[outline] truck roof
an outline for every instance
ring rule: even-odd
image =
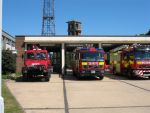
[[[83,52],[87,52],[85,51],[94,52],[104,52],[103,48],[97,48],[92,47],[88,48],[79,48],[75,50],[77,51],[80,52],[78,51]]]
[[[78,50],[104,50],[101,48],[96,48],[90,47],[92,48],[81,48]]]

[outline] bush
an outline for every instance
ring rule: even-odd
[[[11,53],[13,52],[9,50],[3,50],[2,53],[2,72],[3,74],[14,73],[16,69],[16,55]]]

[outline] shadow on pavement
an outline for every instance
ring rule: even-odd
[[[129,80],[133,81],[138,80],[150,80],[147,78],[142,78],[138,77],[130,78],[126,76],[120,75],[106,74],[105,77],[116,80]]]
[[[77,81],[77,78],[74,76],[70,74],[68,74],[70,75],[66,74],[62,76],[63,81],[64,80],[68,80]]]
[[[22,76],[20,77],[18,77],[14,80],[17,82],[48,82],[44,80],[46,79],[44,78],[31,78],[27,80],[23,80]]]
[[[78,78],[75,76],[72,75],[74,74],[64,74],[66,75],[62,76],[63,81],[64,80],[77,81],[93,81],[100,80],[100,79],[93,77],[86,77]]]

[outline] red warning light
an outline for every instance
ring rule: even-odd
[[[92,47],[91,49],[90,47],[90,51],[96,51],[96,49]]]

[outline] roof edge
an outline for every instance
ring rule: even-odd
[[[83,35],[75,36],[63,35],[59,35],[49,36],[35,35],[17,35],[14,37],[150,37],[150,35],[138,36],[140,35]]]

